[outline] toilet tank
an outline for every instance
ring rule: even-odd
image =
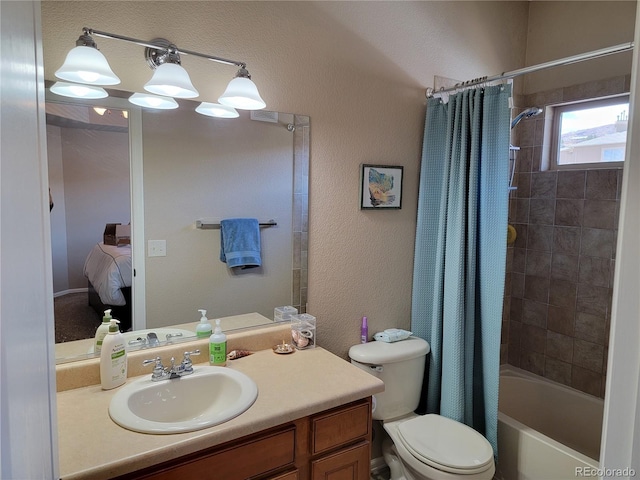
[[[416,337],[410,337],[407,339],[391,343],[376,341],[352,346],[349,351],[351,363],[360,368],[381,379],[385,385],[384,393],[374,395],[375,407],[373,414],[374,419],[386,421],[401,417],[414,411],[419,403],[427,354],[430,350],[429,344],[423,339]]]

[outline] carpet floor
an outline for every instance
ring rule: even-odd
[[[96,330],[101,323],[101,317],[88,303],[87,292],[81,292],[79,293],[71,293],[54,298],[55,334],[55,342],[60,343],[94,337]]]

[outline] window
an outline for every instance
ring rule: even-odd
[[[626,145],[627,128],[629,109],[629,96],[594,100],[551,107],[553,111],[553,128],[552,137],[551,168],[595,168],[599,167],[610,168],[623,165]]]

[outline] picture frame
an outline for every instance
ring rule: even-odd
[[[360,175],[360,209],[375,209],[379,210],[386,209],[400,209],[402,204],[403,166],[367,164],[362,164]]]

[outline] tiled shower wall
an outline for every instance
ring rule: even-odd
[[[501,361],[516,366],[596,396],[604,397],[614,268],[622,169],[557,170],[541,171],[545,117],[541,115],[519,122],[514,130],[511,141],[522,148],[516,155],[515,191],[510,196],[509,221],[517,231],[516,241],[508,249]],[[516,102],[522,107],[537,107],[629,92],[629,76],[528,95]]]
[[[293,222],[293,285],[292,306],[298,309],[298,313],[306,313],[307,299],[308,273],[308,198],[309,172],[309,158],[310,150],[309,146],[310,126],[310,120],[308,116],[295,114],[294,119],[294,183]]]

